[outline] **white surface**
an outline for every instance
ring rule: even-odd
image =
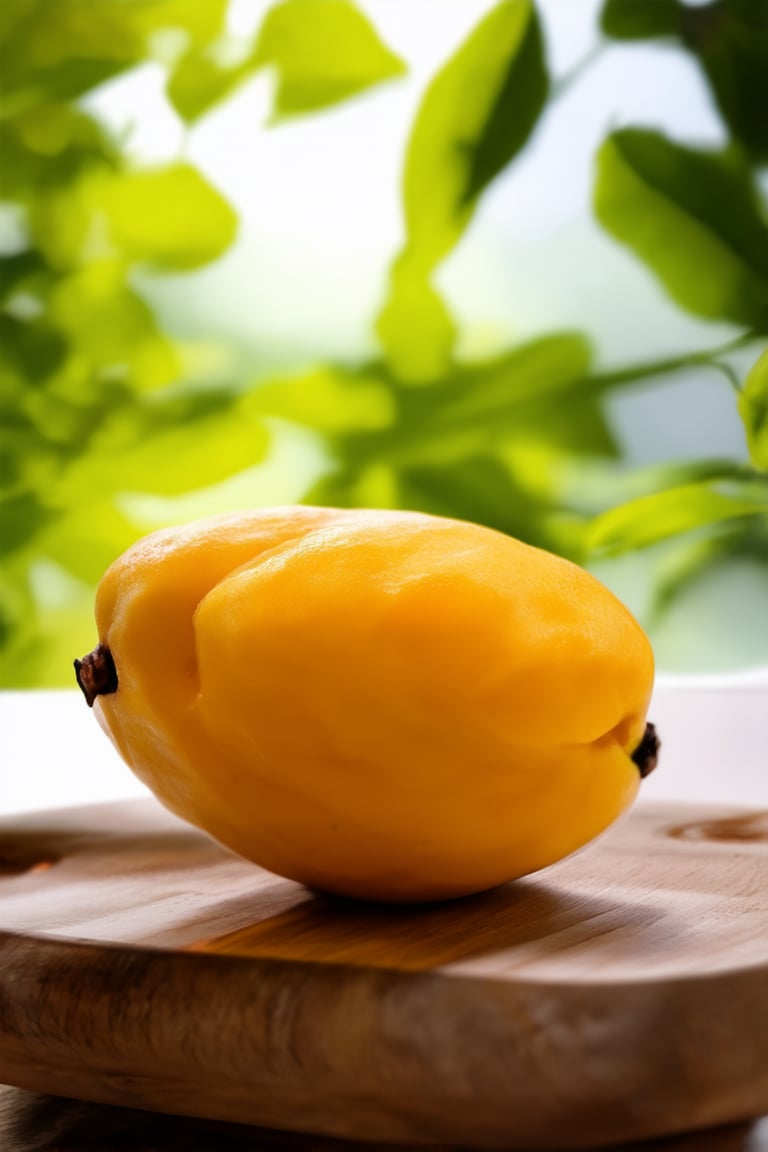
[[[673,799],[741,805],[768,806],[768,667],[760,670],[726,677],[659,677],[648,717],[656,724],[663,744],[658,770],[643,783],[641,799]],[[0,812],[7,813],[146,795],[146,789],[123,764],[77,691],[0,692]]]
[[[0,692],[0,813],[58,807],[145,795],[147,791],[125,765],[87,707],[79,690]]]
[[[660,676],[657,682],[648,718],[656,724],[662,745],[658,769],[642,783],[641,796],[645,799],[670,799],[742,805],[768,806],[768,672],[767,668],[726,676]]]

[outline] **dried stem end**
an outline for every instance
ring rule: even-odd
[[[85,697],[88,706],[92,707],[96,698],[100,695],[106,695],[116,692],[118,687],[118,678],[113,658],[107,646],[100,644],[93,651],[81,659],[74,661],[77,682]]]
[[[654,725],[648,721],[642,740],[631,758],[640,771],[641,778],[645,778],[653,771],[657,764],[660,745],[660,741]]]

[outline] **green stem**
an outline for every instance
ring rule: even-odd
[[[717,370],[723,375],[737,395],[741,392],[742,388],[741,382],[734,368],[728,363],[718,360],[713,360],[709,366]]]
[[[553,82],[551,94],[551,99],[558,99],[567,93],[570,88],[581,79],[582,75],[587,72],[602,54],[606,47],[605,43],[599,42],[586,53],[584,57],[567,72]]]
[[[715,348],[663,359],[645,364],[640,364],[602,373],[596,373],[590,376],[590,381],[600,391],[606,390],[618,384],[633,382],[673,373],[695,366],[710,366],[720,371],[724,371],[728,367],[719,362],[720,358],[747,346],[760,338],[761,334],[754,330],[750,330]],[[736,380],[732,370],[728,368],[727,373],[731,381]]]

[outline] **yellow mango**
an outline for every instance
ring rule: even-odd
[[[586,571],[561,558],[475,524],[415,513],[298,507],[216,517],[150,535],[113,562],[99,585],[95,609],[100,646],[76,665],[80,685],[124,760],[169,809],[268,870],[321,890],[383,901],[442,899],[479,891],[547,866],[589,842],[628,808],[656,758],[657,740],[646,716],[654,677],[652,649],[642,629],[615,596]]]

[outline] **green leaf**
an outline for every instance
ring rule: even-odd
[[[402,496],[408,506],[428,513],[453,517],[481,524],[532,542],[541,540],[537,528],[538,519],[528,497],[522,496],[509,471],[502,462],[492,457],[479,456],[448,467],[410,468],[401,475]]]
[[[514,422],[510,421],[506,430],[507,442],[514,444],[520,442],[546,449],[550,455],[563,457],[572,455],[579,456],[615,457],[619,455],[619,447],[598,398],[586,391],[584,395],[566,393],[550,400],[544,399],[521,406]]]
[[[434,382],[446,369],[450,362],[457,331],[453,317],[439,294],[426,276],[413,266],[407,249],[392,267],[389,297],[376,322],[376,331],[382,345],[386,350],[388,362],[393,372],[403,381],[415,384]]]
[[[2,194],[5,199],[28,200],[36,196],[47,196],[94,168],[102,169],[115,166],[116,150],[104,129],[88,116],[69,106],[56,104],[32,109],[10,121],[0,121],[0,155],[3,161],[2,178]]]
[[[678,0],[606,0],[600,18],[601,29],[607,36],[619,40],[631,40],[661,37],[679,34],[682,24],[682,15]]]
[[[719,109],[733,136],[761,163],[768,158],[768,120],[763,112],[768,105],[768,8],[763,0],[712,0],[708,3],[681,3],[677,0],[606,0],[601,17],[601,26],[606,35],[618,40],[628,40],[673,37],[692,53],[707,77]]]
[[[0,49],[6,51],[6,46],[17,33],[19,26],[30,17],[30,15],[40,8],[41,0],[15,0],[14,3],[0,5]]]
[[[45,507],[33,492],[19,492],[0,499],[0,554],[6,555],[21,547],[34,537],[50,519],[52,515],[51,511]]]
[[[547,335],[531,341],[487,362],[457,371],[450,387],[450,395],[445,389],[438,416],[439,421],[481,422],[490,429],[497,420],[511,417],[515,421],[518,406],[523,402],[542,400],[580,389],[588,375],[592,357],[590,342],[581,334],[565,332]]]
[[[598,516],[592,523],[586,537],[588,551],[605,555],[614,555],[643,548],[696,529],[741,517],[763,515],[768,511],[768,484],[755,478],[747,478],[738,482],[730,479],[701,481],[645,496],[612,509]]]
[[[96,262],[59,279],[51,294],[49,312],[57,328],[68,340],[72,354],[92,365],[102,380],[109,376],[124,381],[126,386],[136,391],[150,390],[168,384],[179,376],[181,359],[169,339],[160,333],[152,313],[144,301],[126,283],[123,269],[119,262]],[[75,385],[68,390],[73,399],[77,398]]]
[[[223,64],[211,46],[193,48],[182,56],[171,72],[166,89],[168,98],[181,117],[191,124],[229,94],[254,71],[256,65],[252,57],[237,65]]]
[[[4,565],[0,570],[0,689],[39,686],[39,674],[41,655],[37,632],[37,610],[26,571],[19,571],[19,566]]]
[[[3,48],[3,67],[0,71],[0,90],[6,115],[54,102],[73,100],[131,67],[142,58],[144,43],[131,29],[113,15],[130,5],[87,3],[76,0],[54,5],[40,1],[12,28]]]
[[[755,467],[763,471],[768,471],[768,351],[766,349],[752,368],[738,397],[738,407],[745,429],[750,457]]]
[[[432,471],[443,486],[446,472],[476,460],[492,461],[515,485],[520,506],[546,504],[549,519],[553,505],[571,509],[563,475],[563,462],[574,457],[614,457],[618,450],[598,398],[592,392],[589,378],[590,348],[582,336],[565,332],[533,341],[495,359],[462,368],[427,389],[393,388],[392,395],[397,402],[393,417],[387,425],[327,430],[328,446],[338,466],[333,478],[325,478],[318,490],[325,502],[342,498],[353,505],[367,499],[395,501],[409,477],[426,489]],[[363,376],[379,377],[391,387],[381,366],[372,365]],[[485,515],[478,506],[475,516],[480,520]]]
[[[104,59],[60,60],[53,63],[37,76],[22,74],[14,78],[13,70],[4,83],[0,80],[0,94],[6,105],[6,114],[25,111],[45,105],[52,101],[61,102],[74,100],[130,68],[136,61],[129,57],[108,58]]]
[[[493,359],[457,368],[428,388],[396,388],[397,406],[396,417],[389,426],[368,430],[360,428],[334,438],[334,453],[349,466],[361,467],[378,460],[401,469],[417,463],[441,465],[514,445],[552,444],[556,450],[612,454],[616,448],[591,388],[588,372],[591,356],[589,344],[579,333],[557,333],[531,341]],[[370,370],[385,373],[381,366]]]
[[[462,197],[463,204],[472,204],[491,182],[518,154],[526,144],[546,103],[549,89],[549,80],[545,63],[544,42],[535,6],[531,3],[523,37],[509,66],[482,130],[469,145],[467,180]]]
[[[229,0],[127,0],[117,0],[100,0],[101,4],[123,10],[120,15],[124,25],[134,31],[151,50],[153,36],[168,30],[177,30],[184,33],[186,39],[194,45],[206,43],[219,36],[224,27]],[[90,10],[94,8],[93,0],[80,0]]]
[[[768,119],[764,113],[768,103],[768,9],[763,0],[722,0],[701,6],[683,5],[682,34],[684,43],[697,57],[708,78],[720,110],[733,135],[761,162],[768,160]]]
[[[396,424],[387,427],[330,434],[328,443],[337,466],[314,483],[304,497],[308,502],[341,506],[411,507],[485,523],[572,556],[580,549],[583,513],[571,505],[559,477],[563,459],[572,455],[616,454],[616,446],[596,397],[581,394],[573,378],[589,365],[589,350],[583,339],[571,333],[520,348],[493,363],[494,369],[518,367],[507,379],[507,403],[503,406],[501,389],[489,406],[478,405],[477,410],[452,409],[468,385],[462,374],[427,389],[400,390]],[[467,378],[487,376],[497,388],[490,363],[466,371]],[[555,392],[555,377],[562,383],[562,393]],[[533,382],[545,385],[540,396]],[[444,404],[448,415],[441,419]]]
[[[546,99],[548,84],[537,12],[531,0],[505,0],[486,15],[461,48],[439,72],[426,91],[410,135],[402,181],[407,243],[415,263],[423,269],[432,269],[450,250],[469,220],[478,197],[492,179],[518,154],[536,123]]]
[[[122,255],[133,261],[145,262],[159,269],[174,271],[194,269],[219,257],[233,243],[237,228],[237,216],[227,201],[196,169],[186,163],[177,163],[167,167],[130,172],[108,180],[101,188],[94,189],[95,208],[100,207],[107,217],[111,241]]]
[[[67,351],[67,346],[61,335],[42,318],[23,321],[11,316],[0,314],[0,366],[4,365],[10,368],[26,383],[36,383],[45,379],[59,367]]]
[[[385,45],[369,21],[350,0],[283,0],[268,11],[261,27],[252,62],[254,67],[273,66],[278,75],[274,118],[279,119],[328,107],[403,73],[406,69],[403,61]]]
[[[258,463],[265,455],[269,440],[260,415],[250,411],[248,397],[239,397],[220,388],[208,392],[150,393],[135,406],[111,413],[104,422],[89,452],[74,458],[57,485],[56,496],[62,507],[76,506],[85,500],[117,493],[132,492],[171,496],[207,487]]]
[[[0,92],[5,98],[6,114],[55,101],[72,100],[145,59],[159,43],[162,33],[174,32],[194,45],[209,40],[221,31],[227,0],[66,0],[52,4],[44,0],[26,1],[20,18],[0,25],[3,36],[3,67],[0,71]]]
[[[347,372],[339,368],[325,366],[298,377],[261,384],[251,394],[249,406],[253,411],[286,419],[328,434],[336,434],[356,430],[369,430],[387,428],[395,421],[395,401],[391,390],[379,377],[365,372]]]
[[[41,256],[36,250],[27,249],[10,255],[0,255],[0,301],[4,301],[11,295],[23,287],[26,280],[45,268],[45,264]]]
[[[393,269],[390,295],[376,329],[391,362],[403,379],[418,383],[437,377],[448,363],[454,328],[430,281],[434,270],[455,244],[470,221],[478,199],[490,182],[518,155],[528,139],[547,100],[548,82],[538,15],[532,0],[504,0],[489,12],[429,85],[414,122],[406,154],[403,187],[406,245]],[[420,339],[411,312],[427,321]]]
[[[410,439],[411,452],[429,453],[431,457],[450,459],[458,449],[462,453],[486,450],[492,445],[498,448],[546,446],[559,453],[581,452],[611,455],[617,450],[588,379],[592,352],[588,341],[580,333],[555,333],[530,341],[488,361],[460,368],[440,382],[408,402],[402,419],[406,430],[416,430],[416,437]]]
[[[480,523],[545,547],[560,546],[564,538],[551,521],[551,507],[532,498],[530,491],[520,487],[513,474],[503,461],[488,455],[476,454],[443,465],[414,461],[398,466],[372,460],[352,469],[341,466],[320,478],[304,496],[307,503],[339,507],[370,507],[403,508]]]
[[[47,483],[55,478],[57,462],[51,460],[55,455],[36,423],[30,409],[29,399],[22,409],[25,387],[28,394],[31,390],[22,382],[12,382],[4,371],[0,376],[2,387],[3,402],[0,406],[0,488],[7,496],[16,495],[34,489],[38,491],[45,490]]]
[[[328,507],[360,508],[404,508],[401,498],[399,480],[396,470],[389,465],[375,461],[359,469],[348,469],[343,466],[332,469],[314,482],[304,496],[304,503]]]
[[[74,505],[46,525],[39,541],[37,551],[79,580],[95,586],[110,563],[133,543],[139,534],[137,528],[111,500],[101,498],[99,493],[95,491],[93,500]]]
[[[586,465],[584,460],[576,457],[560,461],[558,470],[562,480],[561,499],[566,503],[571,503],[594,517],[614,507],[663,491],[707,480],[742,479],[744,470],[742,464],[732,460],[719,458],[658,463],[637,466],[629,470],[619,462],[594,461]]]
[[[166,87],[170,101],[185,120],[192,123],[257,71],[272,66],[278,74],[273,122],[292,116],[324,109],[405,72],[405,63],[384,44],[366,17],[348,0],[285,0],[267,12],[254,47],[244,52],[237,42],[223,38],[216,43],[194,46],[177,61]]]
[[[693,150],[673,143],[657,132],[626,128],[609,136],[599,150],[594,198],[596,215],[605,229],[646,263],[678,304],[694,315],[768,331],[768,226],[751,171],[735,153]]]

